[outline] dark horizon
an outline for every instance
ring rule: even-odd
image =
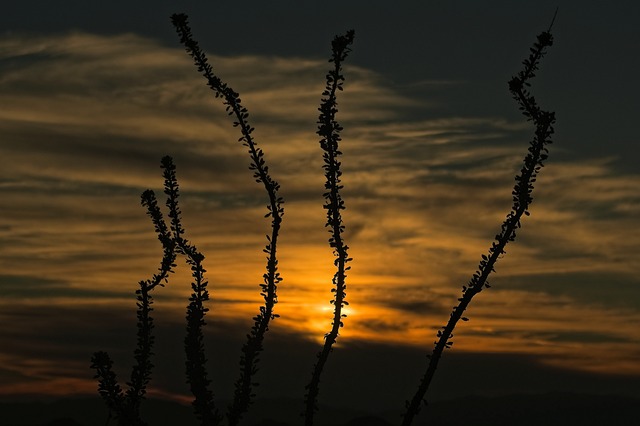
[[[501,397],[515,394],[580,393],[640,397],[640,378],[632,376],[571,371],[563,367],[545,364],[545,357],[522,353],[494,353],[458,351],[453,349],[445,352],[431,390],[427,396],[428,401],[440,401],[473,396]],[[323,377],[320,402],[338,407],[344,404],[363,411],[371,409],[400,410],[415,391],[418,384],[418,376],[426,367],[426,355],[431,345],[420,348],[410,345],[343,341],[334,349]],[[301,399],[311,373],[311,365],[318,351],[317,343],[299,335],[290,333],[276,325],[268,336],[256,380],[259,384],[258,393],[264,397]],[[183,402],[190,400],[191,396],[184,379],[184,324],[177,322],[167,322],[158,311],[154,362],[155,366],[149,391],[152,398],[168,398]],[[239,352],[249,325],[246,321],[221,323],[215,321],[207,326],[205,343],[209,360],[208,367],[215,399],[230,400],[237,373]],[[93,337],[94,348],[113,352],[114,368],[122,382],[127,378],[133,361],[134,334],[132,324],[112,321],[107,335]],[[77,378],[94,376],[85,353],[75,352],[74,359],[79,363],[85,360],[85,369],[74,373]],[[19,401],[41,399],[28,394],[4,399]],[[78,335],[69,335],[69,341],[74,341],[85,333],[78,329]],[[96,324],[87,324],[88,328],[96,329]],[[55,354],[51,354],[51,361],[56,362]],[[98,388],[95,382],[93,393]]]
[[[599,426],[603,424],[632,424],[637,418],[636,407],[640,399],[628,397],[562,393],[551,393],[540,395],[512,395],[500,397],[466,397],[432,403],[422,411],[415,421],[416,426],[440,425],[459,426],[471,424],[479,426],[536,426],[543,424],[550,426],[580,425],[585,426]],[[103,402],[96,397],[80,399],[67,398],[47,403],[0,403],[4,416],[0,422],[0,426],[103,426],[108,414]],[[316,426],[392,426],[397,424],[401,414],[400,410],[378,410],[368,412],[346,407],[342,408],[323,405],[317,419]],[[262,398],[257,400],[253,410],[247,414],[245,424],[249,426],[293,426],[299,424],[299,414],[287,410],[297,406],[302,407],[302,400]],[[195,426],[199,423],[191,416],[191,406],[155,399],[146,401],[141,411],[152,425],[179,424],[183,426]]]

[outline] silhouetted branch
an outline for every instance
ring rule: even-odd
[[[97,370],[94,378],[99,380],[98,385],[98,391],[100,395],[106,403],[110,413],[115,413],[117,418],[124,417],[124,407],[125,403],[123,391],[118,384],[116,374],[112,370],[113,362],[105,351],[98,351],[93,354],[91,361],[91,368]]]
[[[350,29],[344,36],[336,36],[332,43],[332,58],[328,61],[334,63],[334,67],[326,76],[327,82],[326,87],[322,94],[317,134],[321,136],[320,144],[323,151],[324,167],[326,180],[325,187],[326,191],[323,195],[326,201],[324,207],[327,211],[327,226],[331,235],[329,243],[336,258],[334,262],[337,269],[332,281],[335,287],[330,290],[335,293],[334,298],[331,302],[334,306],[334,316],[330,332],[325,335],[325,342],[322,350],[318,354],[318,360],[314,366],[311,382],[306,386],[307,392],[305,396],[305,426],[311,426],[316,412],[320,378],[326,362],[339,333],[339,328],[343,326],[342,318],[347,317],[342,312],[342,308],[349,303],[345,299],[346,295],[345,272],[350,269],[346,264],[352,260],[347,253],[348,247],[344,242],[342,236],[344,228],[340,211],[346,208],[339,192],[343,187],[340,183],[341,172],[338,158],[341,153],[338,148],[338,143],[341,139],[339,133],[343,129],[335,119],[337,111],[336,91],[343,90],[342,62],[346,59],[355,35],[354,31]]]
[[[176,246],[176,250],[184,256],[192,272],[193,281],[191,285],[193,292],[189,299],[186,316],[187,324],[187,334],[184,341],[186,358],[185,362],[187,381],[194,396],[193,408],[202,425],[220,425],[221,418],[213,400],[213,394],[208,388],[210,382],[206,368],[206,360],[204,345],[204,337],[202,329],[206,323],[204,318],[209,309],[203,306],[209,298],[207,287],[208,283],[204,277],[205,270],[202,265],[205,256],[183,236],[185,232],[181,222],[181,212],[178,204],[179,192],[179,187],[176,175],[176,168],[171,157],[166,156],[161,159],[161,166],[165,180],[164,191],[167,196],[166,202],[171,220],[172,239]]]
[[[154,224],[159,239],[163,246],[164,253],[159,273],[153,275],[153,279],[139,282],[140,289],[136,290],[138,327],[137,340],[137,347],[134,353],[136,363],[133,368],[127,394],[128,403],[132,412],[138,413],[141,401],[146,393],[146,387],[150,380],[150,376],[153,365],[150,360],[153,354],[152,349],[155,340],[152,331],[154,327],[151,315],[153,301],[150,292],[158,285],[163,286],[174,266],[176,256],[174,242],[170,237],[158,206],[153,192],[149,190],[143,193],[141,199],[142,205],[147,207],[147,213]]]
[[[529,57],[523,61],[524,69],[509,81],[509,88],[521,111],[528,121],[533,121],[535,128],[535,134],[524,160],[520,174],[516,176],[513,192],[513,205],[487,255],[483,255],[478,268],[467,286],[463,286],[462,297],[458,299],[459,303],[454,309],[447,324],[438,331],[434,349],[429,358],[429,364],[417,391],[410,402],[408,401],[402,424],[404,426],[410,425],[414,417],[419,411],[425,395],[431,382],[444,349],[452,346],[453,331],[459,320],[467,321],[467,318],[462,316],[474,296],[490,286],[487,280],[491,272],[495,272],[494,266],[500,256],[504,254],[507,243],[516,239],[516,228],[520,228],[522,215],[529,215],[528,207],[533,200],[531,195],[537,174],[544,165],[548,152],[546,145],[551,143],[550,137],[554,131],[552,126],[555,121],[555,113],[542,110],[537,106],[535,99],[526,88],[530,86],[529,80],[534,77],[540,60],[546,52],[546,48],[552,45],[554,39],[548,30],[538,35]]]
[[[234,127],[239,127],[242,135],[239,139],[247,148],[251,159],[250,170],[254,171],[254,179],[265,186],[269,200],[267,217],[271,216],[271,235],[267,237],[267,243],[264,251],[268,254],[266,272],[263,276],[263,284],[260,284],[262,295],[265,301],[258,314],[254,318],[254,324],[242,349],[240,363],[240,376],[235,385],[234,400],[227,413],[230,426],[236,426],[251,403],[253,396],[252,389],[254,385],[253,377],[257,371],[258,356],[261,351],[265,333],[268,331],[270,320],[279,316],[273,313],[274,306],[277,302],[277,284],[282,280],[277,270],[277,244],[283,213],[283,199],[276,194],[280,186],[269,174],[262,150],[257,145],[252,136],[254,129],[248,122],[248,110],[242,106],[239,94],[222,82],[214,73],[205,55],[200,49],[198,43],[193,39],[188,22],[188,17],[184,14],[175,14],[170,18],[187,52],[191,55],[198,70],[205,78],[209,87],[213,90],[216,98],[221,97],[229,115],[235,116]]]
[[[158,273],[154,274],[151,280],[139,281],[140,289],[136,290],[137,308],[137,345],[134,352],[135,364],[132,369],[131,377],[126,395],[122,391],[116,380],[116,375],[112,370],[113,363],[108,354],[101,351],[93,354],[91,368],[96,370],[95,378],[99,379],[98,391],[106,403],[110,411],[114,413],[120,426],[128,426],[145,425],[140,416],[139,410],[141,402],[145,396],[153,365],[150,359],[153,354],[152,350],[154,341],[153,331],[153,321],[151,314],[153,301],[150,292],[158,285],[162,286],[167,281],[168,275],[173,270],[176,255],[174,242],[169,234],[166,224],[159,209],[153,191],[147,190],[141,195],[141,204],[146,207],[164,251],[163,257]]]

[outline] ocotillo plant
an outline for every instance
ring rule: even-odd
[[[205,256],[198,251],[196,247],[183,237],[184,231],[181,224],[181,212],[178,205],[179,190],[174,165],[171,158],[167,156],[162,159],[165,181],[165,192],[168,197],[167,202],[176,251],[183,255],[192,272],[193,281],[191,285],[193,292],[189,299],[186,316],[187,326],[187,334],[184,341],[185,347],[186,363],[185,361],[187,381],[194,396],[193,406],[196,415],[203,425],[219,425],[221,418],[213,400],[213,394],[208,388],[210,382],[206,368],[206,359],[203,340],[204,340],[202,327],[206,324],[204,318],[208,309],[204,307],[204,303],[210,298],[207,288],[208,283],[204,276],[205,270],[202,265]]]
[[[529,215],[528,208],[532,201],[533,184],[548,155],[547,145],[552,142],[550,138],[554,131],[555,113],[543,110],[538,106],[534,97],[527,89],[530,85],[529,80],[535,77],[539,62],[546,52],[546,48],[553,44],[553,38],[550,32],[553,21],[548,30],[540,34],[530,51],[529,57],[523,61],[524,69],[509,81],[509,89],[523,114],[529,121],[533,121],[535,132],[523,164],[520,174],[515,177],[516,182],[512,191],[513,201],[512,209],[508,214],[487,255],[483,255],[477,271],[473,275],[468,284],[462,287],[462,296],[458,299],[459,303],[454,307],[447,324],[438,331],[434,349],[428,357],[428,366],[422,378],[418,389],[411,401],[407,403],[402,425],[409,426],[420,409],[426,393],[434,375],[443,351],[453,345],[453,331],[459,320],[468,321],[468,318],[462,316],[474,296],[490,286],[487,280],[490,274],[495,271],[495,265],[499,257],[504,254],[506,245],[516,237],[516,229],[520,228],[522,216]]]
[[[186,368],[187,381],[194,396],[193,406],[196,414],[203,424],[216,425],[220,423],[221,418],[214,404],[212,393],[208,390],[209,380],[205,365],[207,361],[204,350],[202,327],[206,324],[204,318],[208,309],[203,306],[209,298],[207,287],[208,283],[204,276],[205,270],[201,264],[205,257],[184,236],[184,229],[181,223],[181,212],[178,204],[179,188],[172,157],[166,156],[161,160],[161,166],[164,171],[164,191],[167,196],[166,204],[169,210],[170,226],[168,227],[158,206],[154,191],[148,190],[142,194],[142,204],[146,206],[164,250],[164,254],[159,273],[154,275],[151,280],[140,281],[140,290],[136,290],[138,311],[138,343],[135,352],[136,364],[133,368],[129,389],[125,396],[117,382],[115,373],[111,370],[113,363],[106,352],[96,352],[93,357],[91,367],[96,370],[96,376],[99,380],[99,392],[105,401],[110,411],[114,413],[120,426],[141,426],[147,424],[141,419],[139,410],[141,401],[144,397],[153,365],[150,360],[154,339],[152,334],[153,324],[150,291],[159,285],[163,286],[175,265],[176,254],[183,255],[192,272],[193,281],[191,285],[193,292],[189,299],[186,318],[187,322],[187,334],[185,338]]]
[[[140,405],[151,377],[153,347],[152,290],[166,283],[178,254],[184,256],[192,271],[192,292],[187,309],[187,334],[185,340],[187,382],[194,396],[194,410],[202,425],[220,425],[223,419],[214,403],[207,372],[202,330],[208,309],[203,305],[209,298],[203,265],[204,256],[185,238],[178,203],[179,193],[175,167],[170,157],[163,157],[162,165],[170,222],[167,226],[152,190],[142,193],[142,204],[146,207],[164,251],[159,271],[150,280],[140,281],[137,293],[137,346],[134,353],[136,361],[126,393],[118,384],[111,359],[105,352],[96,352],[91,359],[99,383],[98,390],[120,426],[142,426],[147,424],[140,418]],[[512,193],[513,205],[487,255],[483,255],[478,268],[467,285],[462,287],[462,294],[447,323],[438,333],[435,345],[417,391],[407,403],[402,425],[410,425],[419,411],[444,350],[452,345],[453,330],[460,320],[468,321],[463,315],[474,296],[489,287],[488,278],[509,241],[514,241],[523,215],[529,215],[534,181],[546,160],[556,114],[541,109],[528,89],[541,59],[553,41],[550,28],[539,35],[521,71],[509,83],[509,88],[521,111],[535,125],[535,133]],[[271,217],[271,233],[264,251],[268,256],[261,291],[265,304],[260,309],[240,357],[240,376],[235,385],[234,399],[227,411],[228,425],[237,425],[252,402],[254,381],[258,359],[271,320],[278,316],[274,313],[277,285],[281,280],[277,267],[277,243],[283,212],[283,200],[277,194],[280,185],[270,177],[263,153],[252,137],[253,129],[248,123],[248,111],[241,105],[240,96],[217,77],[191,34],[186,15],[176,14],[171,18],[183,44],[217,98],[221,97],[229,115],[235,116],[234,127],[239,127],[241,132],[240,142],[248,148],[255,180],[265,186],[269,200],[267,217]],[[337,104],[336,92],[343,89],[342,63],[348,55],[355,33],[350,31],[332,41],[333,69],[329,71],[319,110],[318,131],[324,160],[326,225],[330,233],[329,244],[335,256],[334,263],[337,270],[333,278],[334,307],[332,327],[326,335],[305,394],[305,425],[312,425],[317,406],[320,378],[345,316],[343,309],[346,304],[346,273],[349,269],[348,247],[343,239],[344,226],[341,213],[345,206],[340,194],[342,188],[338,144],[342,127],[336,122]]]
[[[334,315],[331,329],[325,336],[325,341],[322,349],[318,354],[310,383],[306,386],[307,392],[305,396],[305,409],[304,413],[306,426],[312,426],[314,414],[317,409],[317,399],[321,374],[339,334],[339,330],[343,325],[342,318],[347,317],[341,309],[349,303],[345,300],[346,294],[346,271],[351,268],[345,265],[353,259],[348,257],[348,246],[344,243],[342,235],[344,228],[341,212],[345,207],[340,192],[342,188],[339,156],[341,155],[338,145],[341,139],[340,134],[342,128],[335,119],[337,111],[337,90],[343,90],[342,64],[350,51],[349,47],[353,41],[355,32],[351,30],[343,36],[336,36],[332,43],[332,57],[328,62],[333,62],[334,66],[326,76],[326,87],[323,91],[318,122],[319,126],[317,133],[321,138],[320,144],[323,151],[324,167],[326,180],[324,197],[326,201],[324,207],[327,211],[327,226],[331,235],[329,239],[329,244],[336,258],[334,262],[337,269],[332,281],[334,286],[331,290],[334,294],[334,298],[331,302],[334,306]]]
[[[188,23],[188,17],[184,14],[175,14],[170,18],[187,52],[193,59],[198,71],[207,79],[207,84],[214,92],[216,98],[221,97],[229,115],[235,116],[234,127],[239,127],[242,135],[239,139],[248,149],[251,159],[250,169],[254,172],[255,181],[263,184],[267,192],[269,200],[267,217],[271,216],[271,236],[267,235],[267,242],[264,252],[268,254],[266,272],[263,276],[262,293],[265,302],[260,311],[254,318],[254,324],[243,347],[240,362],[240,376],[235,385],[234,400],[227,413],[230,426],[236,426],[252,402],[253,375],[257,372],[258,355],[262,352],[264,336],[268,330],[270,321],[279,316],[273,312],[277,299],[277,284],[282,280],[278,272],[277,249],[278,238],[284,211],[282,205],[284,201],[277,193],[280,187],[278,183],[272,179],[265,161],[263,151],[257,145],[252,136],[254,129],[248,122],[248,110],[242,106],[240,96],[216,75],[198,44],[193,38]]]
[[[116,375],[112,370],[113,363],[108,354],[100,351],[93,354],[91,368],[96,369],[96,377],[99,381],[99,392],[105,401],[110,411],[114,413],[120,426],[143,425],[147,424],[140,418],[139,408],[146,391],[153,365],[150,359],[154,341],[153,328],[151,291],[167,282],[169,274],[175,266],[176,252],[183,252],[183,247],[189,246],[182,236],[184,231],[180,223],[180,211],[178,207],[178,187],[175,175],[175,170],[170,157],[165,157],[161,165],[165,170],[165,192],[168,196],[167,205],[170,211],[171,225],[171,233],[158,206],[154,191],[146,190],[141,197],[141,201],[152,221],[159,239],[163,245],[164,253],[159,270],[150,280],[139,281],[140,289],[136,290],[137,306],[137,346],[134,353],[136,363],[132,369],[131,380],[127,384],[129,388],[125,395],[117,382]]]

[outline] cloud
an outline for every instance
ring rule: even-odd
[[[153,188],[163,202],[159,158],[172,153],[178,168],[183,218],[188,237],[205,255],[212,296],[212,317],[248,327],[261,302],[258,285],[264,272],[264,234],[268,232],[265,194],[247,169],[248,159],[229,118],[180,48],[170,48],[132,34],[109,36],[76,33],[58,36],[3,37],[0,41],[1,62],[0,94],[6,102],[0,113],[3,210],[0,289],[2,295],[4,340],[16,342],[4,362],[14,373],[34,370],[44,348],[88,353],[99,347],[95,334],[105,333],[112,348],[130,352],[130,342],[118,343],[114,337],[131,329],[135,312],[133,293],[139,281],[153,275],[161,260],[161,248],[138,197],[145,188]],[[513,177],[518,171],[532,131],[527,121],[494,116],[438,116],[436,107],[450,105],[444,88],[423,90],[431,99],[400,94],[372,70],[347,66],[345,92],[340,94],[338,118],[345,128],[342,141],[346,237],[354,261],[347,280],[350,308],[339,343],[376,341],[429,348],[437,329],[441,327],[510,208]],[[629,361],[637,351],[640,333],[629,325],[640,320],[637,298],[640,253],[638,175],[619,172],[609,158],[554,160],[555,145],[537,183],[531,213],[504,259],[499,260],[493,288],[479,295],[469,310],[471,321],[456,332],[456,350],[535,354],[565,368],[623,370],[631,375],[640,373]],[[307,342],[320,342],[331,323],[330,289],[334,262],[324,225],[322,160],[315,131],[318,104],[328,63],[318,59],[254,56],[224,57],[209,55],[215,69],[241,94],[275,179],[281,183],[286,203],[279,253],[282,276],[274,330],[285,331]],[[158,317],[182,318],[189,293],[189,271],[182,265],[166,288],[157,289]],[[606,365],[597,366],[605,344],[616,346]],[[53,360],[42,377],[52,379]],[[81,361],[66,365],[65,372],[80,367]],[[45,330],[39,337],[28,330]]]

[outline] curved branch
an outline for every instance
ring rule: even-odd
[[[428,356],[429,360],[428,367],[422,378],[419,386],[411,401],[407,403],[402,425],[408,426],[420,410],[426,393],[434,375],[443,351],[453,345],[453,331],[459,320],[468,321],[463,315],[474,296],[490,286],[487,280],[490,274],[495,271],[494,267],[499,257],[505,253],[505,246],[516,238],[516,231],[521,225],[520,221],[523,215],[529,215],[528,208],[533,200],[531,195],[537,174],[544,165],[548,152],[546,145],[551,143],[550,137],[554,131],[552,126],[555,121],[555,113],[542,110],[538,107],[535,99],[526,89],[529,85],[528,80],[534,77],[540,60],[546,54],[546,48],[552,45],[553,37],[546,31],[538,35],[529,57],[523,61],[524,69],[509,82],[509,88],[521,111],[528,120],[532,120],[535,126],[535,134],[524,160],[520,174],[515,177],[516,182],[512,191],[513,205],[487,255],[483,255],[478,268],[467,286],[463,286],[462,294],[446,325],[437,332],[437,339],[432,354]]]

